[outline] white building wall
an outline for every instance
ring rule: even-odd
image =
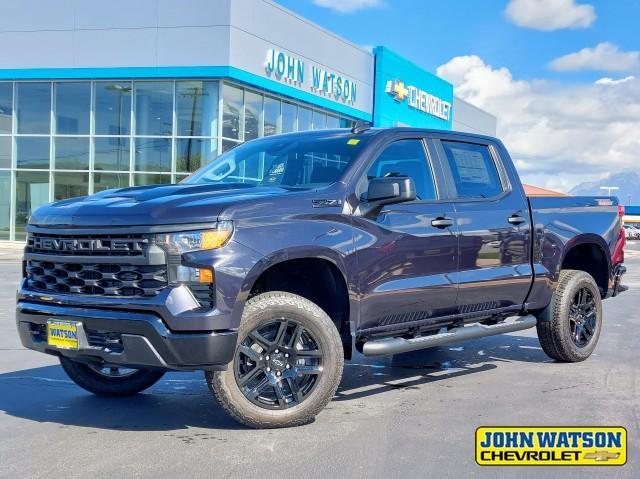
[[[453,130],[487,135],[492,136],[496,136],[497,120],[495,116],[457,97],[454,97],[453,108]]]

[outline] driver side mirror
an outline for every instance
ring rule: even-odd
[[[389,176],[391,177],[384,177],[374,178],[369,181],[366,197],[366,201],[372,205],[379,206],[404,202],[411,201],[416,199],[416,189],[413,179],[408,177]]]

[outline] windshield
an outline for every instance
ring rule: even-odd
[[[347,132],[333,133],[322,134],[302,134],[284,135],[255,140],[241,145],[225,153],[184,180],[183,183],[195,184],[226,183],[240,183],[253,186],[277,186],[296,189],[305,189],[326,186],[339,180],[346,169],[354,160],[367,140],[367,136],[357,136]]]

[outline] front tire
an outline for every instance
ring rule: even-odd
[[[327,314],[314,303],[300,296],[285,292],[268,292],[252,298],[246,303],[238,334],[238,343],[233,360],[226,371],[206,372],[207,384],[219,403],[236,421],[254,428],[273,428],[297,426],[311,422],[333,397],[341,379],[344,360],[342,341],[335,326]]]
[[[575,270],[562,270],[559,277],[559,281],[549,306],[539,313],[537,327],[538,336],[543,350],[551,358],[564,362],[578,362],[587,359],[595,349],[600,334],[602,323],[602,307],[600,291],[592,276],[583,271]]]
[[[134,369],[103,367],[98,365],[94,366],[78,362],[61,356],[60,363],[67,374],[76,384],[84,389],[97,395],[109,397],[122,397],[134,395],[152,386],[163,376],[165,371],[161,370]]]

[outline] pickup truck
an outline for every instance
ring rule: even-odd
[[[405,128],[378,129],[357,124],[355,128],[295,133],[256,139],[226,152],[178,184],[115,189],[39,207],[30,217],[22,279],[17,296],[17,328],[25,347],[58,356],[64,370],[76,384],[98,395],[121,396],[138,393],[156,383],[166,371],[202,370],[213,394],[230,416],[250,427],[281,427],[309,423],[328,404],[339,386],[344,364],[356,351],[366,356],[389,355],[535,327],[543,350],[552,358],[565,363],[586,360],[596,347],[603,319],[601,300],[623,292],[624,254],[623,207],[612,197],[527,197],[506,148],[496,138],[456,132]]]

